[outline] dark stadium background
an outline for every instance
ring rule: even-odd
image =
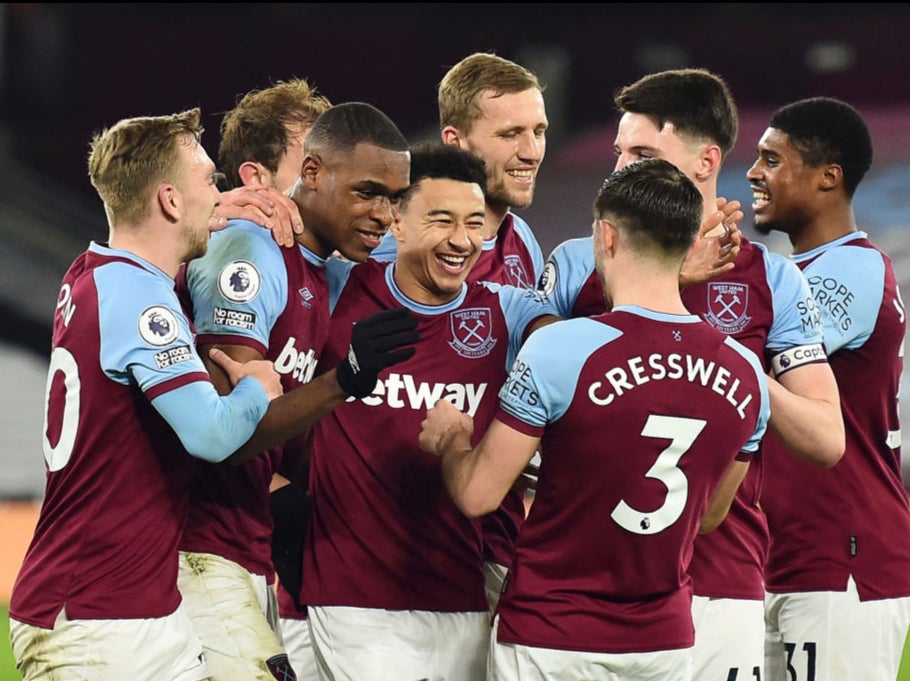
[[[855,198],[858,223],[893,256],[904,291],[910,291],[910,50],[910,4],[719,3],[715,4],[613,3],[419,3],[256,3],[222,4],[0,3],[0,314],[0,471],[0,528],[5,546],[0,562],[0,603],[5,600],[33,521],[33,502],[41,500],[44,470],[40,443],[49,330],[60,276],[89,239],[106,237],[104,213],[86,178],[85,163],[91,134],[125,116],[166,113],[201,106],[208,131],[202,141],[214,157],[221,115],[244,92],[290,77],[306,77],[333,101],[366,100],[388,113],[411,141],[437,136],[435,87],[447,68],[472,51],[492,51],[532,68],[543,80],[551,129],[534,205],[522,212],[537,233],[545,254],[562,239],[589,233],[591,202],[602,178],[612,169],[613,90],[652,70],[701,65],[726,77],[738,101],[742,120],[738,144],[725,165],[720,191],[746,205],[745,233],[750,237],[750,195],[744,175],[771,110],[806,95],[830,95],[850,101],[865,115],[873,133],[877,160]],[[19,678],[9,669],[6,644],[0,644],[0,680]],[[762,240],[775,250],[787,253],[788,243],[776,237]],[[0,620],[0,637],[5,638],[5,617]]]

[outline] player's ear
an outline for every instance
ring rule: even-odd
[[[180,192],[175,185],[168,183],[163,183],[157,187],[156,197],[159,207],[168,219],[175,222],[179,220],[182,212],[183,200]]]
[[[829,164],[822,167],[819,180],[820,184],[821,191],[829,191],[843,184],[843,168],[838,164]]]
[[[400,206],[394,206],[392,210],[393,219],[389,229],[396,241],[400,243],[405,240],[404,227],[401,215],[401,210]]]
[[[605,218],[598,218],[594,223],[594,243],[597,249],[603,253],[607,258],[612,258],[616,245],[616,229],[610,221]],[[595,257],[600,257],[600,253],[595,252]]]
[[[614,225],[607,219],[602,218],[597,220],[595,229],[599,231],[600,242],[605,253],[612,257],[615,248],[616,240],[616,230]]]
[[[709,144],[702,148],[695,171],[695,178],[697,182],[701,183],[705,182],[708,178],[719,174],[723,158],[723,153],[719,146],[715,144]]]
[[[321,158],[318,154],[309,154],[304,157],[301,169],[301,179],[306,187],[310,189],[314,189],[316,184],[317,177],[323,165]]]
[[[270,185],[271,175],[267,169],[258,162],[246,161],[239,166],[238,170],[238,174],[244,187],[266,187]]]
[[[453,126],[449,125],[444,127],[441,133],[441,139],[444,144],[457,146],[463,149],[463,139],[461,134],[458,129]]]

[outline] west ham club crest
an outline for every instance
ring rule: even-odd
[[[505,268],[511,284],[520,288],[533,288],[532,283],[529,278],[518,255],[507,255],[504,259]]]
[[[461,356],[467,358],[477,358],[487,356],[498,340],[492,337],[492,316],[489,308],[471,308],[450,312],[450,324],[452,335],[449,345]]]
[[[748,308],[749,288],[747,284],[720,282],[709,282],[707,289],[707,311],[705,315],[705,320],[724,333],[730,335],[738,333],[751,321],[751,317],[747,315]]]

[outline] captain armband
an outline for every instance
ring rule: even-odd
[[[827,356],[824,348],[822,344],[818,344],[804,345],[787,349],[776,354],[771,359],[771,367],[774,377],[778,378],[783,374],[791,370],[805,365],[827,361]]]

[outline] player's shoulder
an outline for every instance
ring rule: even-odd
[[[511,227],[514,232],[517,233],[522,240],[528,243],[537,244],[537,238],[527,221],[520,216],[510,211],[511,219]]]
[[[248,244],[271,251],[277,251],[281,248],[275,241],[271,231],[251,221],[240,219],[231,219],[223,229],[210,234],[208,253],[224,248],[223,244],[230,244],[231,248],[237,249],[239,245]]]
[[[571,259],[578,254],[586,255],[590,252],[593,259],[593,238],[590,236],[567,239],[557,245],[551,252],[550,258],[563,259]]]
[[[188,281],[212,278],[248,277],[258,282],[274,277],[279,280],[283,278],[286,268],[280,246],[274,240],[270,231],[252,222],[244,220],[231,220],[226,228],[211,235],[205,255],[189,262],[186,269]]]
[[[183,317],[183,311],[173,285],[173,281],[162,273],[150,270],[138,264],[123,260],[113,260],[93,270],[100,312],[105,319],[116,322],[137,317],[164,318],[175,320],[178,315]],[[176,320],[168,326],[176,329]]]
[[[792,259],[806,271],[810,268],[816,273],[820,270],[837,279],[843,279],[852,274],[861,276],[865,267],[875,267],[890,266],[890,259],[885,252],[872,243],[864,232],[854,232],[804,253],[793,255]]]
[[[152,270],[139,263],[124,259],[112,259],[92,269],[96,282],[102,282],[106,285],[115,286],[122,295],[129,295],[131,291],[138,289],[154,294],[165,292],[170,296],[173,292],[173,282],[161,272]]]
[[[585,317],[565,318],[543,326],[536,330],[532,336],[537,338],[539,342],[544,342],[548,344],[556,342],[564,342],[566,345],[548,345],[551,349],[555,347],[575,347],[575,343],[580,339],[593,336],[604,336],[615,337],[623,332],[610,323],[607,315],[602,315],[598,317]]]

